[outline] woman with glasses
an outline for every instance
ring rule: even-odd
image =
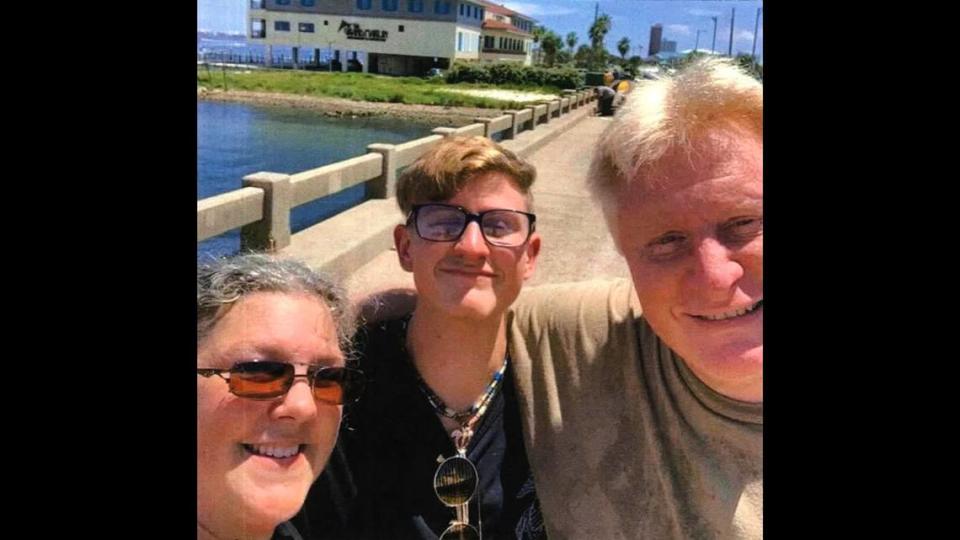
[[[308,491],[327,462],[337,438],[343,404],[354,400],[363,387],[362,373],[345,366],[344,345],[348,343],[350,322],[345,315],[342,296],[333,285],[301,264],[260,255],[244,255],[199,266],[197,277],[197,405],[197,538],[263,539],[302,538],[300,532],[287,521],[301,508]]]
[[[412,273],[419,297],[412,315],[363,327],[357,339],[360,365],[369,378],[368,395],[351,416],[351,429],[341,436],[357,492],[350,533],[345,538],[483,539],[542,537],[542,522],[524,447],[505,332],[505,313],[534,269],[540,245],[531,206],[535,168],[485,137],[453,137],[444,140],[407,169],[398,180],[397,200],[406,220],[393,231],[400,266]]]

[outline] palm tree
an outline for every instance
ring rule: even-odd
[[[548,67],[553,67],[556,57],[557,51],[563,47],[563,40],[555,33],[548,29],[541,38],[541,47],[545,55],[545,60]]]
[[[566,36],[566,43],[570,49],[572,54],[575,50],[576,44],[577,44],[578,38],[576,33],[571,31]]]
[[[592,61],[592,50],[589,45],[581,44],[574,55],[574,61],[576,66],[582,68],[589,68]]]
[[[626,55],[629,51],[630,47],[630,40],[626,37],[624,37],[619,40],[617,44],[617,48],[619,52],[624,63],[626,62]]]
[[[594,63],[596,67],[601,67],[597,65],[603,60],[602,55],[605,51],[603,41],[606,35],[610,31],[611,25],[611,20],[608,14],[601,14],[596,20],[589,29],[589,34],[594,52]]]
[[[532,30],[533,40],[533,44],[537,45],[540,43],[542,38],[546,31],[546,28],[542,25],[535,25]],[[534,60],[535,65],[540,63],[540,46],[538,45],[536,50],[536,54]]]

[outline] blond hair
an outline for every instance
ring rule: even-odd
[[[631,93],[611,124],[601,136],[596,146],[588,175],[588,183],[594,196],[600,203],[615,239],[616,235],[614,215],[621,190],[632,182],[643,181],[646,173],[656,168],[659,161],[672,152],[678,150],[690,152],[698,141],[714,131],[744,132],[763,138],[763,85],[727,59],[705,58],[694,62],[674,76],[642,83]]]
[[[402,173],[397,184],[397,202],[404,214],[408,214],[415,203],[449,200],[479,173],[500,172],[510,177],[527,200],[529,210],[532,206],[532,197],[530,189],[536,177],[536,171],[534,167],[505,148],[483,136],[453,136],[445,139],[427,152]]]

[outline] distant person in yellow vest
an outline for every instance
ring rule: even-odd
[[[671,77],[639,85],[598,142],[587,181],[602,207],[614,241],[630,268],[632,279],[543,286],[524,291],[512,309],[509,332],[526,440],[548,536],[554,539],[605,538],[681,539],[698,538],[762,538],[763,330],[763,85],[726,60],[705,59]]]

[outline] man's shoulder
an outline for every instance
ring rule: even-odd
[[[634,311],[639,312],[639,303],[637,302],[632,282],[627,279],[621,278],[541,285],[524,289],[512,307],[513,312],[519,316],[540,315],[544,316],[582,313],[592,311],[607,311],[612,310],[618,314],[625,316]]]
[[[614,328],[624,325],[632,325],[641,312],[632,283],[625,279],[614,279],[544,285],[528,289],[522,293],[511,309],[510,319],[511,329],[515,336],[538,341],[548,335],[557,336],[564,335],[572,337],[576,335],[594,340],[604,341]]]

